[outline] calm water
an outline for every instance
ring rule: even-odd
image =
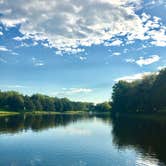
[[[0,166],[131,166],[138,165],[142,166],[147,165],[149,166],[166,165],[166,121],[133,119],[116,119],[112,120],[108,115],[92,116],[65,115],[51,116],[21,116],[5,117],[0,117]]]

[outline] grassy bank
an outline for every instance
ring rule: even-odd
[[[88,112],[80,111],[73,111],[59,112],[52,112],[40,111],[26,112],[13,112],[6,110],[0,110],[0,116],[9,116],[22,114],[37,115],[64,115],[62,114],[70,115],[81,114],[85,114]]]
[[[73,111],[59,112],[53,112],[39,111],[34,111],[32,112],[25,112],[25,114],[30,114],[43,115],[58,115],[69,114],[73,115],[74,114],[84,114],[88,112],[80,111]]]
[[[16,112],[12,112],[4,110],[0,110],[0,116],[7,116],[18,115],[20,113]]]

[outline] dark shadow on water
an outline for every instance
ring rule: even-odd
[[[153,119],[139,118],[134,118],[130,117],[130,118],[125,117],[117,118],[112,119],[112,128],[113,142],[117,147],[121,149],[126,148],[130,148],[134,149],[139,152],[145,156],[154,156],[161,162],[165,164],[166,164],[166,120],[163,119],[161,120],[157,118],[152,120]]]

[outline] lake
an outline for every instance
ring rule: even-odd
[[[134,165],[143,166],[161,166],[166,164],[166,120],[156,120],[125,118],[111,119],[109,115],[103,115],[40,115],[36,116],[28,115],[24,115],[5,117],[0,117],[0,166],[136,166]]]

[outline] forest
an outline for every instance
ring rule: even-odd
[[[0,91],[0,110],[3,110],[21,112],[43,111],[50,112],[56,112],[77,111],[106,112],[110,111],[112,114],[121,113],[121,114],[126,113],[149,113],[166,112],[166,68],[160,71],[144,77],[143,79],[136,80],[131,82],[123,81],[119,81],[113,86],[112,101],[100,103],[95,105],[94,103],[86,102],[80,102],[72,101],[66,98],[49,97],[45,95],[39,94],[34,94],[30,96],[21,94],[15,91]]]
[[[112,114],[119,113],[117,114],[122,113],[120,114],[127,113],[149,113],[166,112],[166,67],[158,72],[152,74],[144,77],[143,79],[132,81],[133,82],[121,81],[117,82],[113,87],[112,100],[111,104],[112,108]]]
[[[0,91],[0,110],[7,111],[26,112],[38,111],[55,112],[77,111],[86,111],[103,112],[110,111],[110,107],[111,108],[108,102],[101,103],[96,105],[92,103],[86,102],[75,102],[70,100],[66,98],[64,98],[50,97],[45,95],[39,94],[35,94],[31,96],[25,95],[23,95],[15,91],[8,91],[4,92]]]

